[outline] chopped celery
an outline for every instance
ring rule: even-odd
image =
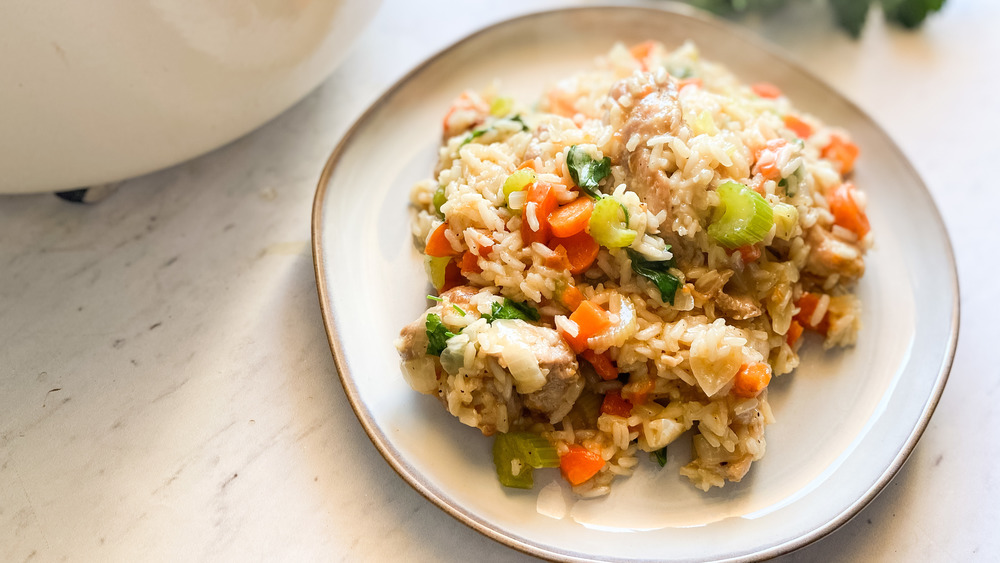
[[[632,244],[637,235],[636,231],[627,228],[627,214],[624,208],[618,201],[611,197],[605,197],[596,201],[589,223],[589,233],[599,244],[609,248],[619,248],[626,247]]]
[[[496,435],[493,447],[494,462],[501,484],[508,487],[530,489],[533,485],[533,469],[545,467],[559,467],[559,457],[554,446],[546,439],[540,435],[526,432],[510,432]]]
[[[506,203],[510,203],[510,197],[512,193],[522,191],[532,184],[537,180],[537,176],[535,172],[528,168],[523,168],[515,171],[507,177],[502,187]]]
[[[709,236],[724,247],[731,249],[760,242],[766,237],[774,222],[772,208],[762,196],[746,186],[735,182],[726,182],[716,189],[721,200],[713,215],[712,221],[708,228]]]
[[[444,287],[446,278],[446,272],[447,266],[451,259],[450,257],[438,257],[424,256],[424,262],[425,270],[432,285],[439,291]]]
[[[490,114],[496,117],[503,117],[509,114],[513,108],[514,102],[512,98],[508,97],[497,97],[492,102],[490,106]]]
[[[798,220],[798,212],[797,208],[789,204],[783,203],[778,203],[773,207],[774,221],[776,227],[775,234],[776,237],[783,240],[790,240]]]
[[[432,202],[436,213],[440,218],[444,219],[444,214],[442,210],[442,206],[447,202],[447,198],[445,192],[445,186],[441,185],[435,192],[433,196]]]

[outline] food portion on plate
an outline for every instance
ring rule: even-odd
[[[860,327],[860,302],[850,291],[865,271],[864,256],[872,241],[863,194],[848,179],[859,151],[847,134],[795,109],[777,87],[766,83],[743,85],[723,67],[703,60],[692,43],[671,51],[652,40],[627,48],[619,43],[589,69],[548,85],[537,103],[528,107],[491,89],[462,93],[443,117],[443,142],[433,177],[416,185],[411,194],[413,237],[435,291],[429,310],[403,329],[397,342],[404,377],[414,390],[437,397],[452,416],[494,438],[494,460],[501,484],[530,489],[533,469],[556,466],[580,497],[607,495],[615,476],[630,474],[639,462],[666,464],[670,444],[692,430],[692,459],[679,470],[702,490],[741,480],[765,451],[764,428],[775,420],[766,398],[771,378],[794,370],[805,331],[819,334],[827,348],[854,344]]]

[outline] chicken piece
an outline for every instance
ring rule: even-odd
[[[676,132],[682,122],[682,116],[677,96],[677,90],[672,80],[662,84],[657,83],[652,74],[634,75],[615,84],[608,95],[613,101],[630,95],[633,101],[629,107],[620,107],[625,116],[621,132],[621,151],[611,157],[615,163],[624,165],[626,170],[626,182],[630,190],[634,191],[647,206],[652,213],[667,212],[667,225],[672,219],[670,202],[671,195],[666,171],[656,167],[651,163],[652,149],[646,145],[650,138],[664,134]],[[633,139],[638,141],[630,151]]]
[[[467,313],[477,318],[481,315],[472,307],[468,307],[472,297],[478,294],[478,289],[468,286],[458,286],[440,294],[441,301],[428,309],[424,314],[401,330],[400,337],[397,341],[396,346],[403,362],[425,357],[428,343],[428,338],[426,332],[426,320],[427,314],[433,313],[444,318],[444,310],[454,311],[453,304],[460,307]]]
[[[715,297],[715,305],[727,318],[735,320],[744,320],[757,317],[761,315],[763,311],[749,295],[731,295],[720,291]]]
[[[526,408],[535,413],[543,415],[553,423],[560,421],[570,410],[584,387],[584,380],[579,371],[579,365],[574,352],[557,331],[549,328],[535,326],[520,320],[494,321],[493,329],[499,331],[502,339],[506,340],[508,345],[524,347],[532,353],[544,378],[544,382],[538,388],[522,394]],[[529,390],[536,386],[531,386],[523,389]],[[503,353],[493,357],[503,357]]]
[[[854,279],[859,278],[863,275],[865,268],[862,252],[857,245],[841,240],[832,233],[819,225],[814,225],[807,234],[806,241],[811,247],[804,270],[822,277],[837,274],[846,279]]]
[[[723,446],[712,446],[702,434],[696,434],[693,439],[694,460],[681,469],[681,474],[689,477],[694,485],[706,492],[713,486],[722,487],[726,481],[739,482],[748,472],[753,462],[762,458],[765,452],[766,444],[764,436],[765,419],[758,409],[753,409],[737,417],[730,425],[731,430],[741,438],[731,453]]]
[[[522,320],[507,319],[495,320],[487,327],[480,327],[478,335],[470,340],[464,333],[454,337],[467,339],[465,346],[474,346],[478,357],[485,357],[480,369],[463,367],[460,351],[457,365],[452,355],[450,363],[437,356],[428,356],[427,314],[435,313],[457,333],[457,327],[449,322],[449,316],[455,315],[453,304],[461,307],[466,313],[463,325],[481,317],[473,302],[499,299],[487,291],[465,286],[460,286],[441,294],[442,301],[430,308],[417,320],[403,328],[396,343],[402,362],[402,371],[408,383],[419,392],[437,395],[448,411],[465,424],[476,427],[487,435],[517,427],[528,418],[541,417],[552,423],[559,422],[569,411],[585,385],[575,354],[558,332],[550,328],[536,326]],[[495,370],[504,370],[509,375],[499,378],[495,377]]]

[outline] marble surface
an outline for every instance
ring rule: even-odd
[[[472,12],[459,0],[422,3],[388,0],[342,67],[304,101],[249,136],[186,164],[132,180],[98,205],[76,206],[48,194],[0,197],[0,464],[0,561],[386,560],[444,561],[529,559],[468,529],[419,496],[386,465],[357,423],[338,382],[319,314],[309,246],[311,201],[322,164],[339,137],[381,90],[429,54],[477,27],[508,16],[568,2],[513,0]],[[990,447],[997,437],[1000,369],[989,353],[995,307],[990,300],[998,269],[992,257],[1000,198],[993,169],[1000,118],[995,57],[1000,53],[1000,4],[986,0],[953,0],[918,33],[906,33],[873,18],[863,39],[855,42],[833,29],[823,5],[806,2],[767,21],[748,20],[749,27],[784,48],[865,109],[893,136],[926,180],[947,222],[957,254],[963,301],[961,335],[951,378],[933,419],[905,467],[879,497],[842,529],[780,561],[930,560],[987,561],[1000,559],[1000,468]]]

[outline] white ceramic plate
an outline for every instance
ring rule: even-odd
[[[677,9],[587,7],[528,15],[482,30],[433,57],[392,87],[356,124],[333,153],[320,180],[313,215],[314,256],[321,307],[342,383],[362,425],[391,466],[421,494],[467,525],[514,548],[543,557],[562,560],[689,560],[758,559],[790,551],[825,535],[850,519],[887,484],[915,445],[943,389],[957,337],[958,289],[953,257],[943,224],[923,183],[892,141],[860,110],[817,79],[736,28]],[[435,399],[414,393],[401,378],[393,342],[400,328],[423,312],[427,287],[420,257],[411,244],[406,206],[411,185],[432,173],[440,134],[440,119],[451,101],[463,88],[480,88],[499,78],[503,90],[526,100],[535,99],[547,82],[580,69],[619,40],[628,43],[651,38],[675,47],[687,38],[696,41],[706,58],[726,64],[745,81],[769,81],[779,86],[800,108],[848,129],[863,150],[854,180],[868,192],[870,216],[877,241],[858,291],[865,305],[860,343],[848,351],[824,353],[817,342],[807,343],[798,371],[775,382],[769,395],[778,422],[767,429],[768,451],[742,482],[701,494],[676,472],[687,459],[686,445],[672,446],[665,470],[643,461],[636,475],[616,481],[611,497],[575,503],[571,515],[557,521],[535,511],[539,488],[558,479],[556,470],[537,471],[534,492],[509,491],[498,484],[491,461],[490,441],[448,415]]]

